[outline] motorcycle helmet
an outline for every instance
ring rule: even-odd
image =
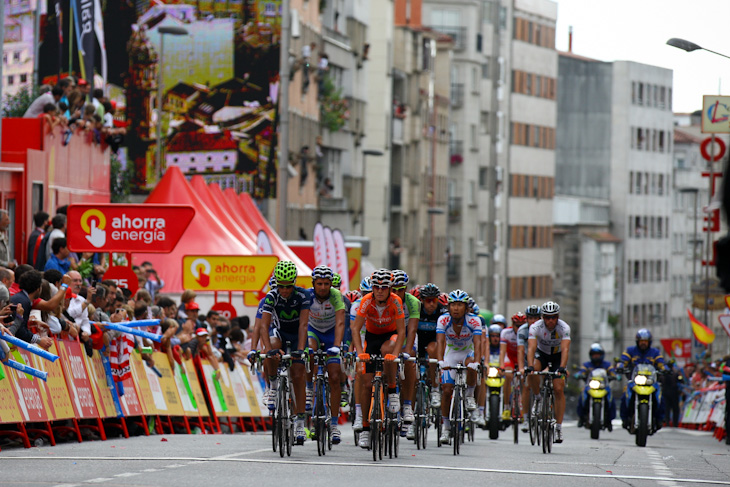
[[[652,336],[651,332],[647,329],[643,328],[639,330],[638,330],[636,334],[636,343],[637,347],[639,345],[639,341],[644,340],[648,340],[648,346],[651,347],[652,343]]]
[[[590,360],[594,366],[600,365],[603,361],[605,356],[605,352],[602,346],[598,343],[593,343],[590,348],[589,352],[589,356]]]

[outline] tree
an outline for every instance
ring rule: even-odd
[[[32,103],[39,95],[38,90],[28,85],[21,87],[17,94],[11,95],[9,94],[5,96],[2,105],[2,117],[22,117]]]

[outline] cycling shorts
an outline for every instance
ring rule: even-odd
[[[311,327],[308,328],[308,339],[315,341],[315,349],[320,349],[324,348],[326,350],[334,346],[336,346],[334,342],[335,340],[335,331],[334,327],[326,332],[321,332]],[[340,364],[340,355],[327,358],[327,364],[334,363]]]
[[[417,341],[418,347],[417,349],[419,357],[427,357],[426,349],[429,344],[437,341],[437,334],[435,330],[418,330],[417,335]]]
[[[547,354],[539,350],[537,350],[535,354],[535,362],[540,361],[541,369],[538,369],[536,362],[535,365],[535,370],[545,370],[543,369],[548,368],[550,372],[555,372],[560,367],[562,354],[561,352],[554,354]]]
[[[397,331],[388,332],[381,334],[374,334],[367,331],[366,330],[364,348],[365,346],[365,353],[372,355],[370,356],[381,355],[381,346],[389,341],[395,341],[397,338]],[[365,373],[374,373],[374,364],[368,362],[366,365]]]
[[[270,338],[277,338],[281,340],[281,349],[286,352],[287,346],[288,341],[290,345],[290,351],[294,351],[298,350],[299,344],[299,338],[298,334],[292,334],[281,331],[278,327],[270,327],[269,332]]]
[[[473,358],[475,355],[473,350],[445,353],[444,360],[448,366],[454,366],[460,363],[465,363],[467,358]],[[441,372],[441,384],[455,384],[456,371],[452,370],[445,370]]]

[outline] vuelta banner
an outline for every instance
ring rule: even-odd
[[[81,348],[81,344],[75,341],[57,340],[60,359],[56,362],[60,362],[64,369],[67,386],[71,396],[73,405],[77,418],[81,419],[92,418],[96,418],[99,416],[95,401],[91,383],[88,376],[83,356],[85,353]]]
[[[333,269],[336,267],[335,256],[335,248],[333,235],[330,227],[326,226],[324,229],[325,251],[326,257],[326,265]]]
[[[319,222],[315,224],[313,232],[313,237],[314,265],[310,265],[311,268],[321,265],[327,265],[326,245],[324,233],[324,226]]]
[[[333,232],[336,267],[335,271],[340,275],[341,281],[340,290],[346,290],[350,281],[349,277],[346,246],[345,248],[344,236],[339,229],[335,229]]]
[[[19,350],[20,354],[28,365],[42,371],[47,372],[47,381],[36,381],[49,418],[49,420],[57,420],[70,419],[75,417],[75,412],[71,402],[65,381],[62,367],[58,360],[52,363],[36,355],[24,350]],[[57,355],[57,350],[54,343],[48,351]]]
[[[194,207],[181,205],[153,205],[147,204],[131,205],[109,204],[81,204],[68,206],[67,235],[69,249],[76,252],[123,252],[168,253],[173,250],[187,228],[195,214]]]
[[[183,287],[188,290],[203,291],[259,291],[266,285],[276,264],[279,260],[277,256],[269,255],[258,255],[254,256],[183,256]]]
[[[74,30],[78,48],[78,54],[81,67],[81,75],[93,88],[93,82],[96,46],[95,47],[94,22],[94,0],[72,0],[71,4],[73,12]]]

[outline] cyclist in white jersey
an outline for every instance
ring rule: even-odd
[[[313,349],[324,349],[327,353],[327,372],[330,389],[330,410],[333,418],[339,417],[339,406],[341,395],[341,387],[340,346],[343,340],[345,323],[345,306],[340,291],[332,287],[333,271],[327,266],[317,266],[312,271],[312,277],[313,287],[310,291],[310,303],[308,323],[308,346]],[[313,359],[310,356],[310,370],[307,377],[307,402],[311,404],[313,396],[313,376],[314,372]],[[333,444],[339,444],[341,439],[341,433],[335,420],[330,429]]]
[[[478,364],[475,357],[481,357],[481,341],[482,325],[480,320],[474,315],[467,315],[468,293],[458,289],[448,293],[448,313],[441,316],[437,323],[437,338],[439,365],[442,369],[462,363],[468,367],[466,379],[467,384],[466,397],[467,408],[470,413],[478,407],[474,397],[474,391],[476,383]],[[449,412],[456,374],[450,370],[444,370],[441,377],[442,391],[441,407],[444,427],[442,433],[441,442],[449,444],[450,440],[450,425]]]
[[[565,398],[564,391],[566,370],[570,346],[570,326],[565,322],[559,319],[559,304],[549,301],[541,306],[542,319],[534,323],[529,330],[527,364],[526,372],[536,370],[541,371],[547,369],[551,371],[560,373],[562,377],[553,379],[555,398],[555,412],[556,426],[555,443],[562,443],[563,439],[562,430],[562,423],[565,410]],[[539,409],[541,398],[539,390],[540,385],[539,376],[532,376],[528,378],[532,392],[537,398],[532,414],[536,414]]]

